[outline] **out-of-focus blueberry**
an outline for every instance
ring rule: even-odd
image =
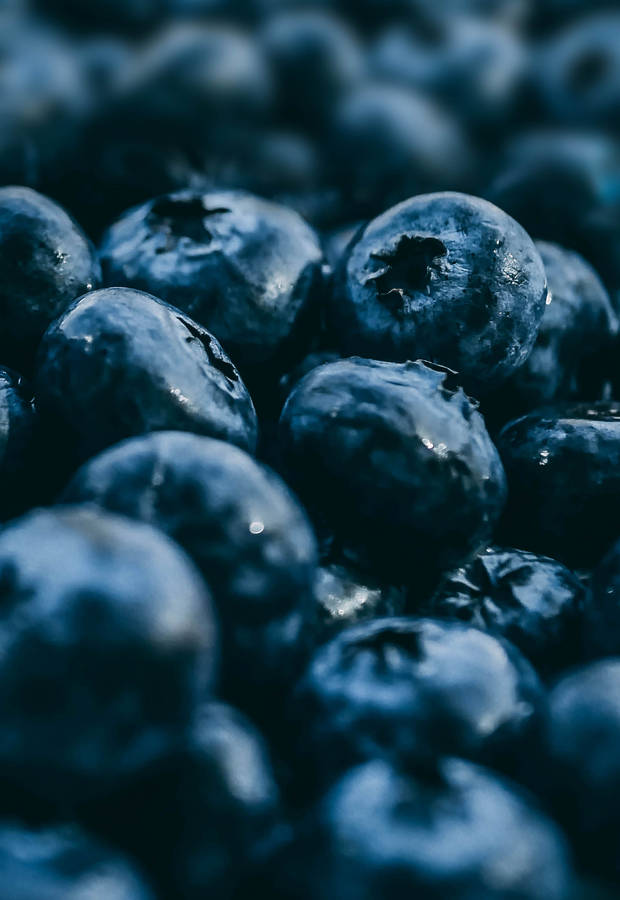
[[[152,894],[140,877],[122,857],[102,846],[74,827],[51,829],[31,830],[9,822],[0,824],[0,870],[2,874],[0,893],[1,900],[69,900],[104,900],[151,900]]]
[[[169,749],[177,740],[193,714],[197,702],[212,686],[217,652],[215,628],[209,595],[197,571],[176,545],[153,528],[101,512],[76,507],[59,510],[37,510],[7,526],[0,536],[0,589],[2,596],[0,622],[2,695],[0,699],[0,773],[65,812],[92,795],[104,793]]]
[[[588,655],[594,658],[613,655],[620,655],[620,544],[616,543],[593,572],[590,588],[591,596],[585,607],[584,638]]]
[[[620,499],[620,408],[613,403],[562,405],[537,411],[507,424],[501,432],[497,442],[508,480],[508,500],[501,530],[502,542],[554,557],[572,568],[591,567],[598,562],[618,535],[617,506]]]
[[[445,575],[438,590],[424,610],[433,616],[459,620],[509,640],[527,656],[539,673],[550,674],[582,660],[582,643],[583,612],[586,593],[578,577],[555,560],[516,549],[489,548],[476,556],[465,566]]]
[[[0,362],[26,373],[31,371],[37,346],[49,324],[65,310],[76,297],[99,286],[101,273],[94,249],[79,227],[61,207],[46,197],[26,187],[2,187],[0,191],[0,307],[3,325],[0,340]]]
[[[368,224],[349,247],[336,274],[330,311],[332,331],[343,352],[401,361],[422,357],[455,369],[477,392],[488,391],[525,361],[532,348],[544,312],[547,289],[543,262],[531,239],[516,221],[489,202],[467,195],[449,192],[415,197],[392,208]]]
[[[223,630],[223,691],[236,697],[245,706],[260,707],[267,712],[276,688],[286,692],[305,662],[315,634],[313,590],[316,562],[315,540],[303,510],[279,478],[236,447],[204,437],[176,432],[160,432],[126,441],[89,461],[80,469],[64,493],[65,502],[93,502],[113,512],[150,523],[177,541],[195,561],[211,588]]]
[[[482,418],[447,370],[420,362],[401,364],[354,358],[318,366],[302,379],[288,399],[280,419],[280,440],[284,468],[307,505],[334,528],[344,543],[352,546],[365,564],[394,583],[407,582],[419,590],[432,585],[443,569],[459,564],[488,541],[505,502],[505,476],[496,450],[489,437]]]
[[[181,309],[215,334],[242,369],[259,367],[261,371],[297,342],[307,340],[306,327],[321,278],[322,253],[317,235],[295,212],[248,194],[233,192],[203,193],[188,191],[160,197],[126,213],[105,234],[100,251],[106,283],[121,284],[150,292]]]
[[[179,310],[146,293],[126,288],[108,288],[80,297],[47,332],[40,346],[35,384],[36,405],[59,444],[80,461],[126,437],[174,428],[220,438],[252,451],[256,445],[257,423],[252,401],[234,365],[212,335]]]
[[[34,483],[39,473],[34,471],[36,464],[35,459],[38,442],[37,422],[30,387],[19,374],[0,367],[0,516],[4,517],[14,515],[28,506],[32,494],[37,492]]]
[[[234,709],[219,703],[209,703],[200,707],[186,736],[170,753],[142,772],[127,785],[82,813],[86,821],[141,861],[163,896],[183,900],[201,900],[206,896],[223,900],[234,897],[238,884],[258,853],[265,853],[277,831],[280,820],[280,799],[266,746],[253,725]]]
[[[442,189],[458,189],[464,186],[470,168],[471,152],[459,127],[450,116],[423,95],[405,87],[372,81],[352,91],[333,110],[330,133],[326,139],[326,151],[332,178],[343,196],[342,216],[350,219],[361,218],[377,214],[391,205],[423,191]]]
[[[457,623],[423,618],[382,618],[347,628],[317,651],[296,692],[291,714],[295,721],[298,735],[298,769],[309,782],[328,783],[353,764],[377,757],[387,758],[400,765],[426,764],[444,754],[458,754],[514,771],[527,769],[528,744],[537,726],[543,700],[542,688],[533,669],[512,645],[480,630]]]
[[[559,829],[510,784],[485,769],[452,757],[438,761],[434,771],[427,775],[405,774],[378,759],[351,770],[327,795],[299,829],[292,840],[272,856],[263,869],[265,895],[282,900],[310,900],[319,896],[325,900],[379,900],[386,897],[402,900],[413,896],[457,900],[506,900],[509,896],[526,900],[568,900],[572,893],[573,879],[568,849]]]
[[[298,121],[311,128],[321,126],[329,109],[361,80],[364,70],[364,54],[355,35],[342,20],[326,11],[315,9],[283,12],[269,20],[261,36],[261,42],[273,71],[279,96],[280,113],[286,121]]]
[[[617,849],[620,838],[620,815],[616,799],[620,787],[620,658],[612,657],[589,665],[565,676],[549,695],[549,713],[545,728],[545,755],[541,778],[541,784],[555,814],[571,831],[574,847],[580,862],[586,869],[610,876],[616,888],[620,882],[620,868]]]
[[[617,11],[606,14],[602,14],[579,20],[553,37],[549,43],[543,48],[538,81],[538,87],[550,115],[563,122],[574,122],[608,128],[620,125],[620,15]]]

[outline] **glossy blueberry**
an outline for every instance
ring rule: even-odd
[[[209,596],[196,570],[177,546],[153,528],[107,514],[77,507],[60,510],[37,510],[9,524],[0,535],[0,639],[3,649],[0,672],[3,688],[0,700],[0,773],[64,811],[110,788],[169,749],[187,725],[198,699],[208,692],[214,679],[216,636]]]
[[[150,900],[153,896],[141,878],[124,859],[74,827],[32,830],[7,822],[0,825],[0,870],[2,874],[0,893],[1,900],[104,900]]]
[[[620,15],[616,12],[602,13],[577,21],[555,35],[544,49],[539,80],[539,89],[550,115],[561,121],[591,124],[606,128],[620,124]]]
[[[268,364],[289,345],[304,337],[303,331],[320,279],[322,256],[318,238],[296,213],[251,195],[234,192],[202,193],[187,191],[160,197],[128,212],[106,232],[100,250],[106,282],[149,291],[178,307],[213,332],[242,368]]]
[[[32,400],[32,393],[30,387],[22,377],[14,372],[0,367],[0,472],[0,516],[4,517],[15,514],[26,506],[30,498],[33,482],[37,479],[36,464],[36,454],[38,439],[37,422]]]
[[[582,624],[586,593],[578,577],[555,560],[517,549],[489,548],[477,555],[465,566],[445,575],[439,589],[426,607],[428,614],[441,618],[457,619],[495,635],[509,639],[530,660],[539,673],[548,674],[580,661],[582,656]]]
[[[326,113],[335,102],[354,87],[361,80],[364,69],[364,55],[355,34],[344,21],[326,11],[315,9],[283,12],[269,20],[261,36],[261,41],[273,71],[279,95],[281,115],[288,121],[300,121],[311,128],[321,125]]]
[[[604,368],[600,361],[611,348],[619,325],[609,297],[597,273],[579,254],[551,243],[537,241],[536,245],[544,264],[549,290],[543,317],[533,350],[524,363],[485,404],[492,417],[505,424],[511,418],[545,405],[587,394],[586,400],[598,395]]]
[[[547,293],[544,267],[539,254],[526,232],[505,213],[482,199],[450,192],[415,197],[385,212],[366,227],[348,249],[336,275],[330,312],[332,329],[344,352],[401,361],[423,357],[457,370],[477,392],[487,390],[516,369],[526,359],[534,343],[543,314]]]
[[[285,469],[303,500],[334,528],[345,544],[353,546],[365,563],[394,584],[404,580],[420,589],[446,568],[458,564],[488,540],[505,502],[505,476],[496,450],[489,437],[481,416],[447,371],[421,362],[401,364],[354,358],[318,366],[301,380],[288,399],[280,419],[280,447]]]
[[[365,83],[347,95],[335,106],[325,146],[332,180],[338,186],[343,198],[342,217],[348,220],[376,215],[391,205],[423,191],[445,188],[457,189],[463,186],[470,166],[470,150],[460,128],[449,115],[423,95],[405,87],[377,81]]]
[[[267,895],[282,900],[321,898],[325,900],[379,900],[386,897],[401,900],[412,897],[498,900],[513,897],[525,900],[568,900],[572,893],[572,873],[566,843],[558,828],[508,783],[480,767],[456,758],[438,760],[435,771],[427,777],[402,773],[384,761],[374,760],[351,771],[333,788],[303,824],[291,842],[274,855],[266,869]]]
[[[399,587],[384,583],[366,573],[361,573],[350,567],[339,564],[328,564],[318,569],[315,581],[315,595],[319,616],[325,635],[330,635],[337,631],[363,620],[403,614],[406,603],[406,592]]]
[[[1,187],[0,192],[0,314],[3,324],[0,339],[0,359],[2,364],[12,366],[23,372],[30,372],[37,346],[49,324],[66,309],[75,298],[99,285],[101,272],[94,249],[79,227],[61,207],[43,195],[24,187]]]
[[[36,406],[60,440],[64,440],[80,461],[125,437],[174,428],[221,438],[253,451],[256,443],[257,423],[252,401],[236,369],[213,336],[184,313],[146,293],[126,288],[108,288],[80,297],[47,332],[40,347],[35,382]]]
[[[178,542],[194,560],[211,588],[223,629],[224,689],[245,704],[265,706],[268,690],[288,688],[305,660],[314,635],[313,583],[316,565],[316,543],[303,509],[278,477],[239,449],[223,442],[181,432],[160,432],[128,440],[92,459],[80,469],[64,493],[65,502],[91,502],[117,513],[150,523]]]
[[[119,792],[110,794],[103,803],[82,812],[85,818],[143,864],[163,896],[183,900],[202,900],[206,896],[223,900],[234,897],[238,884],[259,850],[263,854],[272,841],[280,821],[280,798],[265,744],[253,725],[234,709],[219,703],[207,703],[200,708],[190,729],[182,742],[154,765],[144,770]]]
[[[292,712],[298,727],[299,769],[324,784],[355,763],[378,757],[387,758],[399,765],[426,764],[441,754],[458,754],[513,770],[524,765],[529,741],[537,722],[543,698],[541,686],[533,669],[513,646],[479,630],[459,623],[427,619],[394,617],[365,622],[346,629],[317,651],[295,694]]]
[[[618,535],[616,509],[620,494],[620,409],[612,403],[559,405],[533,413],[506,424],[498,438],[498,446],[508,479],[508,500],[501,531],[502,540],[506,543],[553,557],[573,568],[591,567],[597,563]]]
[[[570,829],[578,858],[585,867],[611,876],[616,887],[620,881],[620,866],[617,849],[620,838],[620,815],[616,801],[620,784],[620,659],[613,657],[589,665],[567,675],[556,686],[549,696],[549,713],[545,728],[545,758],[540,780],[556,815]]]

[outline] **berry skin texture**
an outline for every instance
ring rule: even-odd
[[[0,339],[0,361],[26,374],[31,372],[36,348],[46,329],[78,296],[100,286],[101,272],[94,248],[79,227],[61,207],[46,197],[26,187],[1,187],[0,192],[0,314],[3,324]]]
[[[185,728],[200,697],[207,696],[214,682],[217,655],[217,636],[209,595],[197,571],[174,543],[150,527],[94,510],[76,507],[59,510],[37,510],[5,527],[0,536],[0,639],[3,649],[0,670],[3,688],[0,700],[0,770],[25,786],[29,792],[66,810],[106,791],[168,750]]]
[[[453,757],[439,760],[430,774],[403,773],[381,760],[373,760],[348,772],[317,806],[288,845],[274,855],[266,868],[266,895],[281,900],[308,900],[319,896],[325,900],[377,900],[388,897],[399,900],[417,897],[462,900],[504,900],[510,896],[524,900],[567,900],[571,895],[572,874],[568,849],[558,828],[507,782],[483,768]]]
[[[586,593],[578,577],[557,561],[522,550],[503,548],[489,548],[474,557],[466,566],[444,575],[440,588],[424,609],[427,614],[438,618],[455,619],[511,641],[532,663],[539,673],[553,673],[581,661],[583,616]]]
[[[496,441],[507,473],[509,489],[508,503],[499,533],[503,543],[524,548],[557,559],[574,569],[594,567],[618,536],[616,514],[620,491],[620,408],[613,404],[600,402],[592,404],[560,405],[535,412],[506,424]]]
[[[299,332],[311,310],[321,275],[322,253],[317,235],[294,211],[246,193],[231,191],[206,193],[183,191],[156,198],[125,213],[105,234],[100,249],[106,284],[125,285],[150,292],[184,311],[216,336],[240,367],[264,366],[302,337]]]
[[[256,447],[257,423],[253,403],[238,373],[214,337],[181,312],[149,294],[125,288],[108,288],[80,297],[47,332],[39,350],[35,386],[36,407],[53,429],[73,449],[79,461],[124,438],[151,431],[174,428],[205,434],[227,440],[251,451]]]
[[[316,653],[295,694],[293,713],[297,720],[300,769],[320,784],[327,784],[348,767],[372,758],[387,758],[399,766],[426,765],[440,755],[457,754],[507,769],[519,763],[538,721],[543,700],[542,688],[533,669],[513,646],[481,631],[458,623],[427,619],[396,617],[366,622],[346,629]]]
[[[62,500],[71,503],[94,503],[110,511],[147,522],[178,542],[201,570],[213,593],[223,631],[223,678],[225,689],[246,703],[265,701],[266,691],[289,686],[306,660],[314,632],[313,586],[317,552],[314,536],[303,509],[279,477],[238,448],[223,442],[181,432],[159,432],[125,441],[87,462],[68,485]]]
[[[364,620],[388,616],[399,615],[405,612],[407,598],[404,590],[382,582],[365,573],[361,573],[350,567],[338,564],[329,564],[321,567],[317,572],[315,583],[315,595],[318,614],[321,622],[323,634],[328,637],[348,626]]]
[[[400,361],[423,358],[456,370],[475,393],[484,393],[518,368],[526,359],[533,346],[544,311],[547,289],[543,263],[533,242],[517,222],[485,200],[463,194],[448,192],[418,196],[399,204],[372,221],[350,246],[337,272],[330,310],[332,332],[343,353]]]
[[[280,420],[281,450],[285,471],[307,506],[325,518],[345,544],[349,544],[363,561],[392,583],[408,582],[421,591],[435,584],[442,570],[459,564],[488,541],[505,502],[505,478],[498,454],[488,435],[482,418],[448,371],[420,362],[402,364],[355,358],[318,366],[301,380],[288,399]]]
[[[34,470],[37,432],[37,421],[33,406],[31,389],[25,380],[15,372],[0,367],[0,516],[9,517],[23,511],[32,499],[31,493],[36,490],[33,483],[37,480]]]
[[[3,873],[0,888],[0,900],[94,900],[98,898],[110,900],[153,900],[153,895],[130,865],[121,857],[102,846],[75,827],[67,827],[33,830],[11,823],[1,823],[0,828],[0,869]]]

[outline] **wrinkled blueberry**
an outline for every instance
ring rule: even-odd
[[[540,673],[548,674],[580,661],[582,654],[582,628],[585,591],[577,576],[555,560],[517,549],[489,548],[475,556],[466,566],[445,575],[438,590],[425,609],[430,615],[442,618],[458,619],[492,634],[506,638],[522,651]]]
[[[152,894],[138,875],[126,861],[74,827],[52,829],[30,830],[13,823],[1,823],[0,828],[0,870],[2,874],[0,893],[1,900],[104,900],[151,900]]]
[[[36,349],[46,329],[77,297],[100,284],[100,269],[93,247],[77,225],[62,208],[48,198],[26,187],[1,187],[0,192],[0,315],[2,319],[2,333],[0,339],[0,362],[27,373],[31,370]]]
[[[63,499],[68,502],[93,502],[113,512],[150,523],[177,541],[198,565],[211,589],[223,628],[224,689],[247,703],[269,705],[267,689],[287,688],[305,660],[314,633],[313,585],[316,563],[315,540],[303,510],[279,478],[235,446],[203,437],[177,432],[161,432],[125,441],[84,464],[69,485]]]
[[[103,803],[82,812],[85,818],[144,864],[163,896],[183,900],[202,900],[206,896],[220,900],[233,897],[238,884],[259,850],[263,854],[275,835],[280,819],[280,798],[265,745],[252,724],[235,710],[218,702],[201,706],[184,741],[150,768],[144,770],[119,792],[110,794]]]
[[[440,620],[395,617],[375,620],[350,627],[318,649],[295,694],[292,714],[298,724],[298,768],[306,777],[324,784],[353,764],[377,757],[389,758],[399,765],[425,764],[443,754],[459,754],[515,771],[525,764],[529,740],[536,726],[543,698],[541,687],[535,672],[517,650],[508,643],[470,626]]]
[[[578,857],[586,868],[607,872],[614,880],[616,885],[620,882],[620,862],[618,858],[618,843],[620,839],[620,814],[617,801],[620,780],[620,658],[611,658],[589,665],[565,676],[550,694],[548,719],[545,726],[545,758],[541,776],[541,783],[555,814],[570,829]]]
[[[189,191],[159,197],[127,213],[105,234],[100,252],[107,284],[121,284],[148,291],[178,307],[216,335],[241,368],[269,363],[289,345],[307,336],[303,333],[320,277],[322,255],[318,238],[295,212],[253,196],[235,192],[200,193]]]
[[[343,196],[343,217],[350,219],[376,215],[388,206],[420,192],[442,188],[458,189],[463,186],[470,168],[471,151],[461,129],[448,114],[426,97],[406,87],[379,82],[369,82],[350,92],[334,108],[326,142],[326,153],[331,176]]]
[[[252,401],[236,369],[213,336],[184,313],[146,293],[126,288],[108,288],[80,297],[47,332],[40,347],[35,381],[36,405],[54,433],[80,461],[126,437],[151,431],[175,428],[218,437],[252,451],[256,445],[257,423]]]
[[[349,567],[337,564],[322,566],[317,572],[315,583],[315,594],[320,620],[327,635],[362,620],[402,614],[405,610],[406,595],[403,589],[382,582],[364,573],[360,573]]]
[[[330,312],[333,331],[343,352],[401,361],[423,357],[455,369],[478,391],[490,389],[524,362],[533,346],[544,311],[547,290],[543,263],[531,239],[515,221],[493,205],[474,197],[449,192],[415,197],[389,210],[370,223],[349,248],[336,275]]]
[[[345,543],[351,545],[366,563],[393,583],[408,582],[421,591],[446,568],[458,564],[488,541],[505,500],[505,476],[496,450],[488,436],[482,417],[445,369],[420,362],[401,364],[353,358],[319,366],[306,375],[293,391],[284,408],[280,422],[280,442],[286,472],[309,508],[332,525]]]
[[[289,843],[273,855],[265,869],[266,895],[281,900],[320,898],[327,900],[378,900],[389,897],[395,900],[416,897],[462,900],[506,900],[509,896],[526,900],[568,900],[572,891],[572,875],[567,847],[559,829],[511,785],[485,769],[456,758],[438,760],[435,771],[426,777],[400,773],[384,761],[374,760],[351,771],[331,790]]]
[[[0,536],[0,641],[3,649],[0,670],[3,687],[0,699],[0,773],[64,810],[116,784],[122,779],[168,750],[188,723],[198,699],[208,691],[214,678],[216,638],[209,596],[196,570],[177,546],[150,527],[104,513],[74,507],[55,511],[37,510],[5,527]]]
[[[595,403],[557,406],[532,413],[507,424],[500,433],[497,442],[508,480],[508,500],[500,534],[505,543],[550,556],[573,568],[586,568],[595,565],[618,536],[617,505],[620,498],[620,408],[612,403]]]
[[[491,408],[491,415],[505,422],[518,415],[548,404],[585,394],[586,389],[594,397],[603,374],[597,360],[611,348],[618,324],[609,296],[596,272],[580,255],[554,244],[540,241],[536,244],[543,261],[548,283],[548,295],[543,317],[533,350],[525,362],[507,381],[495,396],[491,396],[484,406]]]

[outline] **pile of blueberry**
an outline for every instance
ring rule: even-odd
[[[0,22],[0,900],[612,900],[620,895],[620,6],[613,0],[4,0]]]

